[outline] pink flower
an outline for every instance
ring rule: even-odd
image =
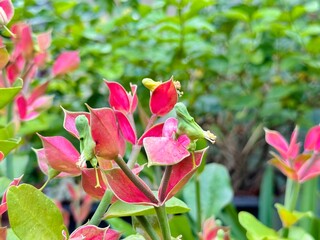
[[[54,77],[58,75],[62,75],[73,71],[79,67],[80,61],[79,52],[77,51],[68,51],[64,52],[59,55],[54,63],[52,70],[52,73]]]
[[[18,96],[16,100],[16,103],[20,119],[24,121],[27,121],[35,118],[39,116],[40,113],[46,110],[51,106],[53,97],[44,95],[45,92],[47,88],[49,82],[45,82],[45,83],[35,88],[29,97],[27,97],[27,98],[22,95]]]
[[[272,165],[277,167],[280,171],[288,177],[296,181],[303,182],[308,180],[320,174],[320,155],[318,151],[320,148],[320,127],[317,126],[310,129],[307,133],[304,146],[305,150],[303,153],[299,154],[299,150],[300,144],[297,142],[298,130],[296,127],[291,136],[291,139],[289,144],[279,132],[265,129],[266,134],[265,138],[267,143],[272,146],[278,151],[280,155],[273,153],[274,158],[269,161]]]
[[[223,239],[225,240],[229,240],[230,238],[229,234],[229,230],[227,227],[223,227],[216,224],[216,222],[214,218],[210,218],[204,221],[202,229],[203,229],[202,233],[199,233],[199,236],[200,240],[213,240],[220,239],[222,238],[218,238],[218,231],[220,230],[223,234],[224,235]]]
[[[81,240],[85,239],[92,240],[116,240],[120,239],[120,234],[114,230],[110,229],[109,227],[105,228],[100,228],[96,226],[92,225],[85,225],[78,228],[73,232],[70,235],[68,239],[65,232],[63,233],[64,239],[65,240],[69,239],[70,240]]]
[[[176,140],[176,134],[178,123],[177,119],[173,118],[168,118],[163,127],[162,133],[162,137],[145,137],[143,141],[144,148],[145,148],[148,159],[148,166],[155,165],[173,165],[178,163],[186,157],[190,155],[187,148],[190,143],[190,139],[185,135],[179,136]]]
[[[170,112],[172,110],[178,99],[178,95],[177,88],[179,88],[180,87],[179,82],[174,82],[172,78],[167,81],[162,83],[156,82],[150,79],[145,79],[143,80],[143,84],[151,91],[150,104],[149,102],[150,109],[152,113],[159,116],[163,116]]]
[[[3,25],[7,25],[11,20],[14,14],[14,8],[12,3],[11,0],[0,0],[0,26]]]
[[[125,113],[126,114],[133,114],[133,113],[136,109],[138,102],[137,96],[136,93],[137,89],[137,85],[134,85],[130,84],[131,90],[131,92],[127,92],[123,87],[122,85],[116,82],[109,81],[105,81],[105,82],[108,87],[110,92],[109,95],[109,103],[111,107],[112,107],[116,110],[118,110]]]

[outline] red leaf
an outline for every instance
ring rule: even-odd
[[[164,123],[160,123],[160,124],[155,125],[149,129],[140,137],[138,141],[138,145],[142,145],[143,143],[143,139],[147,137],[161,137],[162,135],[162,134]]]
[[[68,140],[63,137],[59,136],[49,137],[44,137],[38,134],[42,141],[47,161],[52,168],[58,171],[69,173],[73,175],[80,175],[81,171],[77,164],[80,157],[79,152],[75,148]]]
[[[102,158],[106,160],[112,160],[116,158],[119,154],[123,156],[125,149],[125,143],[123,138],[121,135],[117,124],[115,115],[113,110],[109,108],[104,108],[94,109],[89,107],[91,119],[90,120],[91,126],[92,136],[96,144],[95,152],[97,156]]]
[[[135,186],[132,182],[120,168],[114,168],[112,169],[107,171],[106,177],[108,186],[118,199],[119,199],[127,203],[135,204],[148,205],[156,206],[158,205],[152,202],[151,202],[149,198]],[[138,178],[142,185],[151,191],[151,189],[144,183],[142,179]]]
[[[129,120],[123,112],[119,111],[115,111],[116,116],[119,124],[119,126],[123,135],[125,139],[134,145],[137,141],[137,138],[136,133],[134,129]]]
[[[104,228],[99,228],[93,225],[85,225],[78,228],[70,235],[69,240],[83,239],[90,240],[117,240],[120,238],[120,234],[117,232],[109,228],[110,227]]]
[[[75,123],[75,119],[80,115],[85,115],[87,118],[90,125],[90,113],[86,112],[72,112],[67,110],[62,107],[61,107],[64,112],[64,121],[63,126],[68,132],[74,136],[79,139],[79,134],[76,128]]]
[[[181,162],[177,164],[172,166],[172,170],[167,187],[167,188],[164,195],[165,197],[164,199],[160,199],[161,203],[163,203],[167,201],[183,188],[183,187],[189,180],[200,165],[202,161],[204,153],[208,148],[209,147],[206,148],[195,152],[181,161]],[[163,184],[163,180],[160,185],[159,192],[159,194],[162,190]]]
[[[99,199],[103,199],[102,198],[107,188],[106,184],[104,174],[100,169],[95,170],[94,168],[87,168],[82,170],[82,186],[85,192],[91,196],[91,197]],[[96,187],[97,183],[96,178],[96,174],[98,174],[99,180],[101,187]]]
[[[157,87],[155,89],[151,94],[150,103],[150,109],[152,113],[157,115],[159,116],[163,116],[170,112],[173,108],[176,103],[177,103],[178,97],[177,91],[173,82],[173,81],[172,77],[171,79],[163,83],[162,83]]]

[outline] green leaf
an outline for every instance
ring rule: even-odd
[[[62,231],[67,229],[66,228],[63,223],[63,217],[56,205],[39,190],[28,184],[21,184],[23,185],[10,187],[7,193],[7,198],[8,212],[10,224],[17,237],[24,239],[41,239],[62,240]]]
[[[4,46],[0,46],[0,70],[1,70],[5,67],[9,60],[9,55],[5,47]]]
[[[134,234],[135,232],[131,225],[131,224],[128,223],[120,218],[111,218],[113,219],[108,219],[108,224],[110,224],[112,229],[119,231],[124,236],[128,236]]]
[[[281,220],[284,227],[290,227],[302,218],[307,217],[313,217],[313,213],[311,211],[307,212],[290,211],[287,209],[282,205],[278,203],[276,203],[275,206],[277,210]]]
[[[123,239],[126,240],[145,240],[145,239],[142,235],[138,234],[134,234],[136,235],[131,235]]]
[[[10,228],[8,228],[7,231],[7,240],[21,240],[21,239],[17,237],[13,230]]]
[[[230,179],[227,169],[223,165],[212,163],[206,165],[205,170],[201,173],[200,178],[200,189],[202,212],[203,219],[206,219],[212,216],[216,216],[227,204],[231,202],[233,195],[233,191],[231,186]],[[190,181],[186,186],[183,191],[183,198],[187,204],[191,208],[190,215],[196,220],[196,211],[195,190],[195,186],[194,181]]]
[[[5,177],[0,177],[0,197],[2,197],[7,188],[11,182],[11,180],[9,178]]]
[[[280,239],[277,234],[274,230],[264,225],[255,218],[252,214],[245,212],[240,212],[239,215],[239,221],[242,226],[247,230],[247,236],[249,240],[253,240],[276,239],[280,240]]]
[[[18,139],[1,140],[0,141],[0,151],[3,152],[4,155],[7,155],[10,151],[14,149],[20,144],[21,140],[21,138]]]
[[[6,88],[0,88],[0,97],[1,95],[0,102],[0,109],[7,105],[20,91],[22,88],[22,81],[18,81],[17,86],[10,87]]]
[[[137,205],[129,204],[119,201],[118,201],[113,204],[110,207],[104,217],[107,219],[117,217],[133,216],[150,215],[156,214],[154,208],[155,207],[149,206]],[[177,198],[174,197],[172,198],[166,202],[166,210],[168,214],[175,214],[188,212],[190,210],[186,204]]]
[[[191,230],[192,228],[189,222],[187,217],[184,215],[177,215],[170,219],[170,223],[171,235],[177,237],[177,236],[182,235],[182,239],[194,239],[193,235]]]
[[[14,123],[12,122],[10,123],[5,126],[0,128],[0,140],[6,140],[14,137]]]
[[[259,202],[259,218],[262,223],[270,227],[272,226],[272,221],[274,212],[273,203],[274,198],[273,193],[274,188],[273,184],[274,180],[274,171],[273,166],[269,165],[265,167],[265,170],[263,176],[261,185],[260,189]]]
[[[289,234],[288,238],[291,240],[314,240],[314,238],[309,234],[305,231],[305,229],[293,226],[291,227],[290,228]]]

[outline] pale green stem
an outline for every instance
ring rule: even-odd
[[[200,232],[201,230],[202,217],[201,208],[201,201],[200,186],[200,182],[197,174],[195,177],[195,192],[196,202],[197,218],[197,231]]]
[[[9,28],[4,25],[1,26],[11,35],[11,36],[15,38],[16,36]]]
[[[148,221],[145,216],[138,216],[136,217],[145,230],[148,234],[150,236],[151,240],[160,240],[160,239],[154,229]]]
[[[166,209],[164,203],[163,205],[158,207],[154,207],[156,212],[160,227],[163,237],[162,239],[165,240],[171,240],[171,233],[169,224],[168,219],[166,212]]]
[[[299,194],[300,188],[300,183],[289,178],[287,178],[286,188],[284,204],[285,208],[289,211],[291,211],[295,210]],[[288,228],[284,228],[282,236],[284,237],[288,237],[289,231],[289,229]]]
[[[104,214],[105,214],[106,210],[108,207],[111,201],[113,194],[110,190],[106,190],[97,208],[89,222],[90,225],[94,225],[98,226],[100,223]]]

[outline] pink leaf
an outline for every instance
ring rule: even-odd
[[[28,104],[30,104],[34,102],[35,100],[44,95],[47,89],[49,82],[50,81],[46,81],[46,82],[40,85],[33,89],[31,96],[28,99]]]
[[[90,120],[91,126],[92,136],[96,144],[95,152],[97,156],[105,159],[106,160],[112,160],[116,158],[119,154],[123,156],[125,149],[125,143],[123,138],[120,133],[119,129],[117,125],[116,118],[113,110],[109,108],[104,108],[94,109],[89,107],[91,119]]]
[[[59,55],[54,63],[52,71],[54,77],[58,75],[62,75],[73,71],[78,68],[78,67],[80,63],[80,59],[78,51],[66,51],[68,52],[64,52]]]
[[[164,123],[160,123],[160,124],[155,125],[149,129],[140,137],[138,141],[138,145],[142,145],[143,143],[143,139],[147,137],[161,137],[162,135]]]
[[[14,186],[18,186],[23,176],[22,174],[22,176],[18,178],[14,178],[14,179],[9,185],[9,186],[4,193],[2,199],[0,206],[0,216],[5,212],[7,211],[7,204],[6,200],[7,194],[7,189],[8,191],[9,187]]]
[[[110,92],[109,95],[109,102],[110,106],[117,110],[128,112],[130,112],[130,102],[128,96],[128,94],[122,85],[116,82],[106,81],[105,82],[108,87]]]
[[[0,25],[7,25],[11,20],[14,14],[14,8],[12,3],[11,0],[0,0]]]
[[[177,103],[178,97],[177,91],[173,82],[173,81],[172,77],[171,79],[163,83],[156,87],[154,91],[151,93],[150,104],[150,109],[152,113],[157,115],[159,116],[163,116],[170,112],[173,108],[176,103]]]
[[[37,37],[38,44],[40,51],[44,52],[45,51],[50,47],[51,43],[51,31],[47,31],[47,32],[40,33]]]
[[[169,180],[167,188],[165,192],[164,199],[160,199],[161,203],[163,203],[170,199],[172,197],[183,188],[183,187],[189,180],[200,165],[202,161],[204,153],[208,148],[207,146],[207,148],[194,152],[177,164],[172,166],[172,171]],[[159,194],[162,190],[163,186],[163,179],[160,185],[159,192]]]
[[[123,112],[119,111],[115,111],[116,116],[119,124],[119,126],[123,135],[125,139],[134,145],[137,141],[137,138],[136,133],[134,129],[129,120]]]
[[[77,164],[80,157],[79,153],[69,141],[63,137],[59,136],[49,137],[44,137],[38,134],[42,141],[47,161],[52,168],[58,171],[69,173],[73,175],[80,175],[81,171]]]
[[[27,100],[21,95],[16,98],[16,102],[17,106],[20,119],[24,119],[26,117],[27,113]]]
[[[148,205],[157,206],[157,204],[150,201],[150,200],[140,189],[135,186],[132,182],[120,168],[114,168],[112,169],[107,171],[106,177],[108,186],[118,199],[127,203],[135,204]],[[147,189],[152,190],[139,178],[138,178],[141,184]]]
[[[265,128],[265,134],[266,132],[265,138],[267,143],[276,149],[281,155],[284,159],[287,159],[288,145],[287,141],[284,138],[279,132],[271,130]]]
[[[83,115],[86,116],[90,125],[90,113],[86,112],[72,112],[67,110],[62,107],[61,107],[64,112],[64,122],[63,126],[68,132],[74,136],[79,139],[79,134],[76,128],[75,124],[75,120],[79,115]]]
[[[105,174],[99,169],[95,170],[94,168],[87,168],[82,170],[82,186],[85,192],[91,196],[92,197],[98,199],[102,199],[103,196],[107,188],[106,184],[105,180],[106,181],[105,177],[103,175]],[[98,174],[99,179],[100,187],[97,187],[96,174]]]
[[[130,83],[131,91],[131,95],[128,95],[128,96],[130,103],[130,113],[133,113],[136,109],[138,104],[137,91],[137,85],[133,84]]]
[[[47,60],[48,56],[48,53],[46,52],[42,52],[44,53],[37,53],[34,58],[34,62],[37,67],[42,68],[45,64]]]
[[[120,234],[117,232],[111,229],[108,228],[110,227],[104,228],[99,228],[93,225],[85,225],[78,228],[70,235],[69,240],[76,240],[80,239],[91,240],[117,240],[120,238]]]
[[[190,154],[186,148],[186,147],[179,143],[179,142],[169,138],[165,137],[147,137],[149,138],[144,138],[143,143],[148,159],[148,166],[157,165],[173,165],[178,163],[184,159],[186,157],[190,155]]]
[[[175,134],[177,130],[178,124],[178,120],[174,118],[168,118],[165,122],[163,129],[162,136],[165,137],[171,138],[174,137]]]
[[[305,150],[310,151],[320,151],[320,126],[314,126],[316,127],[312,127],[308,132],[306,136],[304,146]]]
[[[18,55],[22,54],[25,59],[31,59],[32,57],[34,48],[33,47],[32,32],[31,28],[28,24],[19,22],[13,25],[11,29],[12,31],[16,36],[13,40],[14,40],[15,44],[15,51],[14,56],[18,57]]]

